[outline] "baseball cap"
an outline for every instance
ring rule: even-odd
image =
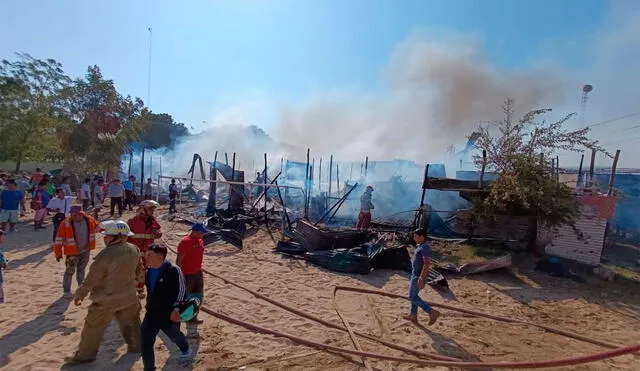
[[[82,207],[78,205],[73,205],[75,206],[71,206],[70,211],[70,213],[75,214],[73,213],[78,213],[82,212]]]
[[[209,230],[208,230],[204,224],[202,223],[197,223],[192,226],[192,231],[199,232],[205,234],[213,232]]]

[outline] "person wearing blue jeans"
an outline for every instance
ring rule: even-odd
[[[192,362],[192,353],[186,338],[180,329],[180,306],[186,299],[185,279],[179,267],[166,260],[167,251],[166,247],[154,244],[147,251],[145,261],[148,268],[146,277],[147,295],[146,313],[141,326],[141,350],[144,370],[155,370],[155,361],[154,346],[157,335],[162,330],[179,348],[181,352],[179,363],[185,367]]]
[[[411,307],[410,314],[404,318],[417,324],[418,307],[424,310],[429,316],[429,320],[428,325],[433,325],[440,315],[440,312],[431,308],[430,305],[419,296],[419,291],[424,288],[430,266],[431,247],[426,242],[426,229],[420,228],[413,232],[413,238],[417,245],[416,251],[412,260],[412,273],[410,281],[409,296],[411,303]]]

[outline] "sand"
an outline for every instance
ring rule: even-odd
[[[640,340],[640,298],[638,293],[613,283],[577,283],[524,269],[512,272],[496,272],[461,278],[449,278],[451,293],[440,293],[430,288],[424,289],[423,298],[536,322],[621,344],[629,344]],[[0,306],[0,351],[5,357],[3,370],[46,370],[63,368],[63,358],[75,352],[89,300],[78,307],[63,298],[61,284],[64,262],[56,263],[50,248],[51,227],[37,233],[26,225],[20,225],[18,232],[8,235],[4,250],[10,262],[5,274],[6,303]],[[535,360],[564,357],[602,350],[601,348],[525,326],[507,325],[445,311],[437,324],[429,328],[415,326],[400,318],[409,309],[405,301],[351,293],[340,293],[339,304],[353,328],[407,346],[470,360]],[[335,285],[362,286],[403,294],[407,291],[407,275],[401,272],[375,271],[367,276],[338,274],[273,254],[274,241],[266,231],[258,230],[246,239],[243,251],[221,242],[208,246],[205,261],[207,269],[230,278],[265,295],[336,323],[340,321],[332,306],[332,292]],[[189,340],[198,353],[192,368],[198,370],[358,370],[363,368],[359,359],[334,355],[294,344],[287,340],[256,333],[202,314],[203,324],[187,328]],[[205,276],[206,305],[225,314],[322,343],[352,348],[348,335],[291,314],[211,277]],[[105,335],[97,360],[92,364],[68,368],[80,370],[142,370],[142,363],[138,355],[125,354],[126,347],[114,321]],[[614,359],[576,367],[565,367],[564,370],[637,370],[640,357],[625,356]],[[161,335],[156,345],[157,367],[169,370],[179,369],[175,361],[178,350],[172,343],[167,348]],[[187,231],[187,226],[162,221],[168,242],[174,246]],[[407,364],[371,360],[374,369],[385,370],[429,369]],[[401,352],[390,350],[381,345],[361,340],[364,350],[402,356]]]

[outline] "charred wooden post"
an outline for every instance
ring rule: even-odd
[[[225,163],[227,166],[228,164],[229,166],[228,155],[225,151]]]
[[[132,167],[133,152],[130,148],[129,153],[129,161],[128,170],[127,174],[129,175],[133,174],[131,173]]]
[[[234,152],[232,156],[232,170],[231,175],[232,181],[235,181],[235,173],[236,167],[235,169],[236,159],[236,153]]]
[[[265,223],[267,223],[267,229],[268,227],[268,221],[267,204],[268,196],[267,198],[268,192],[268,174],[267,172],[268,168],[267,153],[264,153],[264,175],[265,191],[264,195],[265,195],[264,199],[265,199],[264,207],[264,211]]]
[[[339,171],[339,164],[336,164],[336,190],[337,194],[340,194],[340,188]]]
[[[337,206],[334,210],[331,216],[327,219],[327,223],[329,223],[333,218],[336,214],[337,212],[344,203],[348,197],[357,186],[358,185],[357,183],[342,197]]]
[[[364,174],[365,178],[367,177],[368,165],[368,156],[366,156],[364,170]]]
[[[329,181],[328,196],[331,197],[332,189],[332,171],[333,159],[333,155],[330,156],[329,169]]]
[[[336,212],[342,204],[347,198],[350,194],[358,185],[358,183],[355,183],[349,191],[344,195],[329,209],[323,214],[319,220],[314,223],[314,226],[316,226],[321,222],[335,209]],[[332,216],[332,218],[335,214],[335,211]]]
[[[322,158],[321,156],[319,160],[318,177],[318,191],[321,192],[321,184],[322,180],[321,176],[322,164]]]
[[[304,204],[304,215],[305,219],[309,219],[309,152],[312,150],[309,148],[307,148],[307,169],[305,173],[304,174],[304,189],[305,193]]]
[[[608,188],[608,195],[612,195],[613,191],[614,184],[617,166],[618,161],[620,153],[620,150],[617,150],[614,159],[611,171]]]
[[[583,183],[581,181],[582,177],[582,173],[584,157],[584,152],[581,156],[581,158],[578,171],[576,186],[578,187],[579,186]]]
[[[555,179],[555,160],[553,157],[551,160],[551,179]]]
[[[558,183],[559,182],[560,174],[559,160],[559,156],[556,156],[556,170],[555,179]]]
[[[312,191],[313,187],[313,182],[315,178],[315,158],[312,158],[312,164],[310,170],[310,188]]]
[[[140,194],[144,194],[144,180],[143,182],[144,176],[144,172],[145,154],[145,149],[143,146],[142,150],[141,163],[141,179]]]
[[[486,150],[483,150],[482,155],[483,156],[482,161],[481,173],[480,174],[479,183],[478,185],[481,190],[483,187],[484,174],[485,172],[487,161],[487,155]]]
[[[364,168],[364,164],[362,163],[361,162],[360,171],[360,177],[362,178],[364,173],[363,172]]]
[[[284,216],[289,230],[293,230],[292,224],[289,217],[288,212],[287,214],[286,204],[283,198],[277,181],[275,181],[275,185],[277,188],[277,193],[280,201],[282,205],[283,209]]]
[[[428,163],[425,167],[425,171],[423,179],[422,191],[420,203],[419,207],[414,218],[413,227],[417,228],[419,221],[423,211],[424,201],[426,195],[426,191],[428,188],[428,184],[429,178],[428,174],[429,170],[429,165]]]
[[[255,209],[261,201],[262,199],[265,195],[267,193],[263,190],[267,188],[262,187],[264,188],[260,193],[260,194],[252,204],[252,208],[250,209],[249,214],[251,214]],[[282,173],[278,173],[269,183],[270,185],[275,183]]]
[[[591,160],[590,162],[589,177],[588,187],[591,187],[593,184],[593,180],[595,164],[596,154],[596,150],[594,149],[592,149]]]
[[[207,206],[206,213],[209,216],[215,214],[217,208],[216,199],[217,183],[215,182],[217,179],[217,175],[216,164],[218,152],[217,150],[214,155],[214,159],[212,164],[210,167],[210,171],[209,178],[211,182],[209,186],[209,198]]]
[[[235,170],[235,151],[232,156],[232,162],[231,177],[231,181],[236,181]],[[236,185],[229,185],[229,194],[230,200],[236,198],[237,194],[235,193],[236,189]],[[230,202],[229,201],[227,210],[231,210],[232,203]]]

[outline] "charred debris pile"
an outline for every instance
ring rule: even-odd
[[[206,244],[221,240],[242,249],[242,240],[257,228],[266,227],[270,233],[274,230],[281,230],[275,251],[291,258],[305,260],[312,264],[334,271],[346,273],[367,274],[373,269],[411,270],[409,246],[413,245],[408,232],[419,226],[426,228],[431,236],[460,241],[473,237],[479,226],[471,228],[465,224],[465,213],[469,213],[470,206],[469,199],[474,193],[487,191],[490,184],[480,173],[478,180],[446,179],[444,164],[426,165],[422,181],[409,181],[398,175],[386,180],[378,180],[370,175],[368,158],[360,166],[360,176],[353,180],[353,163],[345,180],[340,184],[340,169],[338,163],[333,170],[333,157],[330,158],[327,174],[322,178],[322,159],[314,172],[315,160],[304,163],[280,160],[280,171],[272,171],[267,165],[267,155],[264,156],[264,169],[256,174],[255,180],[247,181],[245,172],[236,168],[235,152],[229,165],[229,156],[225,153],[225,162],[217,161],[217,152],[213,161],[208,163],[209,173],[207,178],[202,158],[195,153],[189,172],[191,178],[177,178],[190,184],[186,188],[191,200],[203,205],[199,212],[172,214],[170,219],[188,224],[203,222],[214,232],[206,236]],[[353,227],[359,210],[359,198],[367,184],[374,187],[375,216],[368,230],[357,230]],[[440,267],[446,271],[460,273],[482,271],[483,267],[461,269],[443,263]],[[430,284],[447,285],[444,277],[435,270],[430,275]],[[202,178],[196,182],[208,184],[208,190],[198,188],[193,182],[198,169]],[[492,268],[511,263],[503,260],[486,266]],[[335,189],[331,186],[335,177]],[[515,237],[525,240],[526,236]]]

